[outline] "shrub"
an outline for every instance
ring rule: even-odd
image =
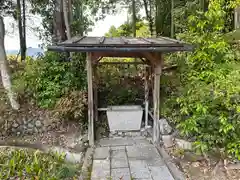
[[[137,103],[137,99],[144,99],[144,83],[142,78],[140,74],[142,70],[141,67],[137,67],[133,65],[126,66],[122,65],[110,65],[106,66],[102,66],[98,68],[99,72],[99,81],[98,79],[99,85],[98,84],[99,92],[99,102],[104,108],[108,105],[118,105],[135,104]]]
[[[225,11],[222,7],[224,1],[211,0],[207,13],[201,13],[197,16],[189,16],[189,31],[181,35],[184,39],[196,45],[195,51],[187,55],[184,65],[179,68],[180,72],[181,87],[178,88],[178,92],[168,101],[172,103],[171,107],[175,109],[171,111],[166,111],[168,116],[172,116],[176,121],[178,127],[184,135],[195,140],[196,149],[202,152],[217,148],[223,149],[229,155],[233,155],[240,159],[239,147],[240,131],[240,76],[239,63],[233,55],[237,54],[224,39],[222,32],[224,28]]]
[[[78,165],[66,164],[64,161],[64,155],[57,155],[52,153],[50,154],[45,154],[38,151],[33,151],[22,149],[16,150],[8,148],[0,152],[0,179],[4,180],[11,179],[37,179],[56,180],[61,179],[72,178],[77,177],[78,173]]]
[[[55,53],[46,53],[46,56],[40,57],[36,61],[30,60],[26,62],[24,70],[19,72],[14,75],[15,82],[15,86],[17,90],[21,95],[25,97],[27,96],[32,98],[40,107],[47,108],[53,108],[58,100],[64,95],[72,90],[77,89],[85,89],[86,81],[85,70],[81,60],[82,60],[82,56],[78,60],[76,55],[71,62],[65,62],[66,57],[64,55]]]
[[[73,91],[65,95],[59,99],[54,110],[57,114],[59,116],[64,119],[73,120],[80,122],[79,120],[83,120],[86,118],[84,118],[86,113],[85,113],[87,109],[87,96],[85,92],[77,91]],[[84,121],[81,121],[81,123],[84,123]]]

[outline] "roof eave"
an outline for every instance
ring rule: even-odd
[[[68,52],[117,52],[121,53],[128,52],[168,52],[187,51],[193,51],[194,49],[195,48],[191,45],[183,45],[181,46],[167,46],[149,47],[96,47],[92,46],[88,47],[73,47],[61,46],[49,46],[48,49],[49,51]]]

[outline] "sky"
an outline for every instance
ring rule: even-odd
[[[109,28],[113,25],[117,27],[124,23],[127,19],[127,11],[123,11],[116,15],[109,15],[103,20],[96,23],[94,29],[93,27],[93,31],[88,33],[89,36],[102,36],[107,32],[108,32]],[[19,50],[20,44],[19,46],[19,41],[18,30],[16,22],[11,18],[5,16],[4,20],[6,32],[5,41],[5,48],[8,50]],[[38,35],[32,28],[37,27],[41,25],[41,18],[37,16],[34,17],[26,21],[26,25],[31,28],[27,28],[26,39],[27,37],[27,47],[31,47],[36,48],[41,42],[38,37]]]

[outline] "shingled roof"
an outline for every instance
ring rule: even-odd
[[[87,52],[112,52],[110,51],[119,52],[164,52],[185,51],[193,51],[193,46],[184,42],[178,40],[165,37],[149,38],[145,38],[123,37],[104,37],[76,36],[71,39],[57,44],[57,45],[48,47],[48,50],[57,51],[64,51]]]

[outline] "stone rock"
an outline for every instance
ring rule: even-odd
[[[204,159],[204,157],[200,155],[196,154],[193,152],[189,151],[185,151],[184,154],[184,160],[189,161],[187,162],[192,162],[203,161]]]
[[[192,165],[194,167],[199,167],[200,166],[200,162],[193,162]]]
[[[24,116],[22,120],[25,125],[27,125],[28,121],[27,123],[27,118],[25,117]]]
[[[15,128],[12,128],[11,130],[14,134],[17,130]]]
[[[188,141],[181,139],[175,138],[176,145],[180,148],[186,150],[192,150],[192,143]]]
[[[29,123],[28,126],[28,128],[32,129],[34,126],[32,123]]]
[[[27,129],[27,133],[32,134],[33,133],[33,129]]]
[[[159,121],[159,125],[160,133],[164,135],[170,134],[172,131],[172,127],[171,127],[166,119],[160,119]]]
[[[80,141],[83,142],[83,143],[88,141],[88,134],[85,134],[80,137]]]
[[[43,126],[42,128],[42,132],[46,132],[47,128],[48,127]]]
[[[116,131],[112,131],[109,133],[113,136],[117,135],[117,132]]]
[[[162,139],[165,147],[168,148],[173,146],[174,145],[173,140],[173,139],[172,135],[162,135]]]
[[[42,127],[42,125],[41,121],[37,120],[35,123],[35,126],[38,128]]]
[[[56,123],[53,123],[50,125],[52,129],[56,128]]]
[[[16,121],[17,124],[22,124],[23,123],[21,118],[18,118]]]
[[[24,127],[25,126],[21,125],[17,128],[18,130],[19,131],[24,131]]]
[[[14,127],[12,128],[16,128],[20,125],[17,123],[14,123],[12,126]]]
[[[123,136],[123,132],[119,131],[118,134],[118,136]]]
[[[174,130],[172,134],[174,138],[175,137],[180,137],[180,131],[176,129],[177,130]]]
[[[18,131],[17,134],[17,136],[20,136],[21,134],[22,133]]]
[[[2,131],[1,134],[2,136],[6,136],[7,134],[7,132],[6,131]]]
[[[34,133],[38,133],[38,129],[36,127],[33,129]]]

